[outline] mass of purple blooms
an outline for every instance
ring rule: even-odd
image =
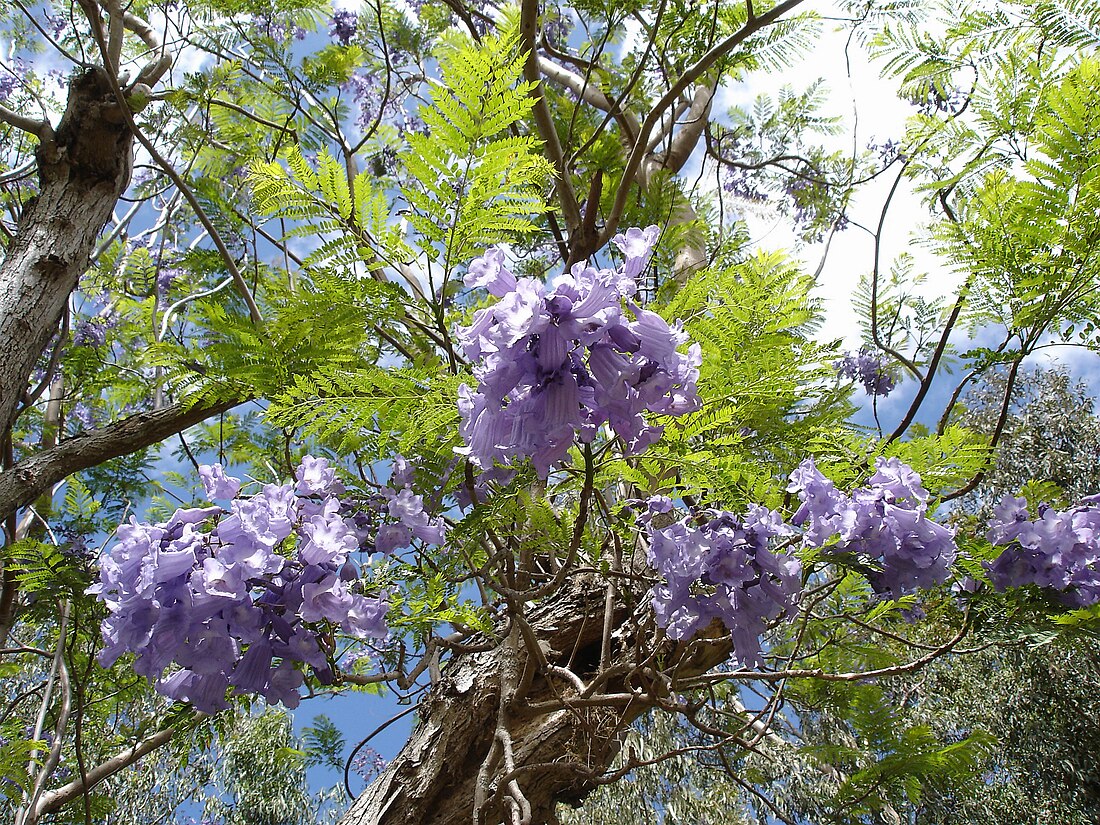
[[[359,592],[360,571],[352,556],[364,549],[391,550],[416,538],[436,544],[443,540],[442,523],[429,521],[417,497],[407,489],[392,494],[387,516],[396,522],[398,535],[382,536],[389,523],[367,533],[354,517],[353,506],[339,498],[346,490],[325,459],[306,456],[291,483],[265,485],[260,493],[242,497],[240,479],[227,476],[220,465],[200,467],[200,476],[209,499],[229,502],[229,510],[214,506],[178,510],[165,524],[148,524],[132,519],[118,528],[114,545],[100,560],[100,582],[91,588],[108,609],[101,631],[106,644],[99,658],[106,667],[128,652],[136,655],[134,671],[155,682],[159,692],[210,714],[228,706],[229,692],[262,695],[269,702],[297,706],[307,666],[322,684],[333,681],[331,632],[337,627],[354,638],[382,640],[387,636],[385,594],[367,595]]]
[[[545,478],[554,465],[564,460],[577,435],[589,444],[604,423],[623,441],[629,454],[641,453],[661,436],[663,427],[649,423],[645,413],[680,415],[700,408],[696,387],[701,356],[698,344],[679,352],[688,337],[658,315],[635,304],[636,278],[644,271],[660,229],[654,225],[644,230],[633,228],[612,239],[626,259],[616,271],[577,264],[547,287],[540,279],[518,278],[505,266],[504,252],[496,247],[470,263],[465,285],[484,288],[500,300],[475,314],[471,325],[458,330],[457,338],[479,381],[475,390],[463,384],[459,390],[460,432],[466,446],[459,451],[490,475],[496,465],[507,469],[530,457],[540,477]]]
[[[927,509],[928,492],[922,487],[919,475],[896,458],[878,458],[868,484],[845,495],[818,470],[811,458],[806,460],[790,475],[788,491],[797,494],[802,503],[790,522],[801,527],[804,546],[822,550],[826,556],[843,557],[864,574],[876,592],[890,598],[895,598],[943,583],[948,578],[957,554],[953,531],[930,518]]]
[[[731,631],[735,658],[744,666],[760,666],[760,637],[770,622],[793,616],[801,591],[801,566],[793,546],[796,542],[833,560],[846,562],[863,574],[877,593],[892,599],[946,582],[957,553],[952,531],[929,518],[927,508],[928,494],[915,471],[895,458],[879,460],[867,485],[845,495],[817,469],[812,459],[807,459],[790,475],[788,491],[798,495],[801,504],[789,522],[776,512],[753,504],[744,517],[720,511],[700,527],[694,516],[650,531],[649,562],[663,579],[650,593],[658,624],[674,639],[689,638],[717,618]],[[658,496],[649,502],[650,512],[671,512],[672,501]]]
[[[690,517],[650,531],[649,561],[664,580],[652,590],[651,599],[658,623],[674,639],[687,639],[719,618],[731,633],[734,658],[745,667],[761,666],[761,636],[771,621],[793,616],[801,587],[801,564],[793,553],[768,547],[773,540],[794,533],[778,513],[756,505],[743,518],[728,512],[718,511],[701,527]]]
[[[895,380],[886,368],[885,359],[862,348],[857,354],[846,353],[844,357],[835,363],[834,368],[843,377],[860,382],[868,395],[886,397],[895,387]]]
[[[333,14],[329,31],[330,36],[344,46],[348,46],[356,34],[358,25],[358,17],[355,12],[345,9],[338,9]]]
[[[94,316],[78,319],[74,325],[72,340],[74,346],[98,347],[103,346],[106,342],[109,330],[117,327],[119,322],[118,316],[108,311],[104,311]]]
[[[999,557],[985,565],[991,582],[998,591],[1030,584],[1053,590],[1063,602],[1072,607],[1086,607],[1100,602],[1100,507],[1095,500],[1088,500],[1080,506],[1062,512],[1046,505],[1039,505],[1037,518],[1030,517],[1025,499],[1006,496],[995,510],[987,537],[993,545],[1006,547]]]

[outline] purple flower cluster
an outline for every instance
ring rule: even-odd
[[[228,512],[217,506],[178,510],[166,523],[152,525],[132,520],[118,528],[116,543],[100,561],[100,582],[91,588],[110,611],[101,628],[106,644],[99,661],[109,667],[124,653],[136,653],[135,672],[157,682],[158,691],[211,714],[228,706],[227,692],[252,693],[295,708],[306,664],[323,684],[332,681],[330,633],[337,627],[356,638],[384,639],[386,600],[353,592],[360,572],[350,557],[364,541],[338,497],[345,490],[325,460],[306,457],[296,473],[296,484],[266,485],[259,494],[240,498],[241,481],[225,475],[220,465],[200,468],[201,480],[210,499],[231,500]],[[172,663],[179,667],[165,675]]]
[[[358,114],[356,118],[356,124],[364,133],[371,129],[379,117],[394,119],[400,114],[396,99],[385,100],[382,94],[385,88],[385,83],[383,78],[370,71],[357,71],[351,75],[341,87],[352,95],[358,107]]]
[[[915,98],[910,101],[922,114],[932,115],[938,112],[951,116],[959,114],[965,107],[969,100],[969,96],[963,90],[956,87],[952,87],[942,91],[935,88],[930,89],[924,96]]]
[[[383,490],[388,515],[394,520],[383,524],[378,528],[375,540],[375,550],[389,554],[400,548],[409,547],[414,537],[429,545],[442,545],[445,537],[445,525],[441,518],[430,518],[425,510],[422,497],[414,493],[409,483],[404,482],[398,492],[388,489]]]
[[[904,161],[906,157],[901,150],[901,145],[897,140],[891,139],[887,139],[881,143],[875,140],[871,140],[867,145],[867,150],[877,155],[879,163],[885,168],[891,165],[896,161]]]
[[[384,771],[387,763],[384,757],[369,746],[365,746],[351,762],[351,770],[360,776],[364,783],[369,785],[374,779]]]
[[[879,458],[875,465],[876,471],[865,486],[854,490],[850,495],[842,493],[816,467],[812,459],[806,459],[790,477],[787,491],[797,493],[802,503],[790,523],[803,527],[803,546],[822,550],[830,557],[844,556],[865,575],[876,592],[894,598],[943,583],[949,576],[957,551],[952,531],[929,518],[927,511],[928,492],[922,487],[920,477],[909,467],[895,458]]]
[[[295,23],[268,15],[252,15],[253,32],[255,36],[269,38],[277,44],[286,44],[291,37],[300,41],[305,39],[307,35],[305,28]]]
[[[846,353],[844,357],[834,364],[834,369],[843,377],[860,382],[868,395],[886,397],[895,387],[895,380],[886,368],[885,358],[873,354],[863,347],[857,354]]]
[[[348,46],[356,34],[358,26],[358,17],[355,12],[344,9],[339,9],[334,12],[329,30],[329,35],[343,46]]]
[[[495,248],[471,262],[465,282],[468,287],[482,287],[501,300],[477,312],[470,326],[459,329],[457,338],[479,381],[476,391],[463,384],[459,389],[460,431],[466,445],[458,451],[469,456],[475,465],[489,473],[497,464],[508,469],[521,459],[531,458],[540,477],[545,478],[553,465],[565,459],[577,433],[585,443],[591,442],[605,422],[625,442],[628,453],[640,453],[659,438],[664,428],[648,423],[644,413],[680,415],[700,408],[695,386],[701,357],[698,345],[692,345],[686,354],[677,351],[688,338],[655,313],[643,309],[631,300],[637,293],[636,280],[644,270],[660,230],[653,226],[643,230],[634,228],[612,239],[626,259],[618,270],[598,269],[579,263],[548,287],[538,279],[518,278],[505,267],[504,252]],[[627,320],[622,306],[626,300],[634,320]]]
[[[1034,585],[1054,590],[1065,603],[1074,607],[1086,607],[1100,602],[1100,509],[1094,501],[1062,512],[1041,504],[1037,518],[1030,519],[1025,499],[1006,496],[995,510],[988,535],[991,544],[1007,547],[997,559],[985,565],[992,583],[997,590],[1027,585]]]
[[[649,562],[664,579],[652,592],[651,599],[658,623],[674,639],[686,639],[719,618],[732,635],[733,655],[744,667],[761,666],[761,637],[769,623],[782,617],[792,618],[801,589],[801,563],[792,553],[770,549],[769,542],[794,532],[776,512],[754,505],[743,519],[729,512],[716,512],[713,519],[700,527],[689,517],[650,532]],[[669,509],[672,504],[665,499],[655,509]]]

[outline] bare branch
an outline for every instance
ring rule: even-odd
[[[153,411],[143,412],[100,428],[90,430],[61,442],[56,446],[25,459],[0,474],[0,514],[6,515],[31,502],[55,483],[74,473],[152,445],[210,417],[226,411],[249,399],[239,398],[208,406],[190,407],[180,404]]]
[[[151,87],[155,85],[171,67],[173,63],[173,56],[163,45],[158,35],[153,29],[148,22],[126,10],[122,16],[122,22],[125,28],[137,36],[147,47],[152,55],[160,55],[151,60],[141,69],[130,88],[142,83]]]
[[[708,122],[708,118],[714,97],[714,91],[710,85],[701,84],[696,87],[694,96],[679,130],[672,139],[669,151],[661,159],[661,167],[676,173],[681,170],[694,149]]]
[[[622,108],[619,101],[613,101],[598,87],[588,82],[581,76],[540,55],[538,59],[538,68],[543,75],[558,85],[574,93],[582,101],[614,117],[622,130],[624,139],[633,145],[640,128],[640,123],[634,114]]]
[[[116,773],[137,761],[145,755],[161,747],[169,742],[175,732],[171,727],[160,731],[146,739],[140,741],[87,771],[83,779],[79,778],[61,787],[43,794],[39,799],[35,809],[35,816],[39,817],[57,810],[98,785]]]
[[[754,34],[775,22],[788,12],[801,4],[802,0],[787,0],[767,12],[748,21],[738,31],[721,41],[685,72],[680,77],[654,106],[644,120],[625,168],[614,201],[598,243],[597,248],[604,246],[616,232],[628,199],[631,187],[641,167],[650,135],[666,110],[674,105],[683,93],[721,59]]]
[[[538,25],[538,0],[522,0],[520,23],[522,47],[528,53],[524,68],[524,78],[535,85],[531,95],[535,100],[533,111],[537,129],[545,144],[545,148],[558,173],[555,183],[561,208],[571,235],[578,231],[581,223],[580,206],[572,186],[571,177],[549,107],[542,93],[541,72],[535,44]]]
[[[47,120],[37,120],[18,113],[0,104],[0,121],[40,138],[44,142],[52,138],[53,129]]]
[[[99,0],[108,15],[108,38],[107,49],[104,55],[105,68],[117,77],[120,75],[122,54],[125,30],[123,20],[122,10],[119,4],[119,0]]]

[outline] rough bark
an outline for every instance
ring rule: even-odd
[[[621,598],[613,611],[614,639],[611,661],[600,667],[606,583],[588,577],[569,583],[536,608],[527,619],[541,652],[533,656],[515,628],[491,650],[455,655],[422,704],[419,722],[401,752],[349,810],[341,825],[458,825],[527,822],[533,825],[556,822],[554,810],[558,802],[579,804],[596,786],[620,750],[621,736],[630,723],[655,705],[656,698],[668,689],[655,689],[652,649],[637,640],[650,637],[638,625],[645,610],[629,611]],[[727,657],[730,646],[723,640],[710,640],[687,645],[664,642],[660,653],[662,673],[677,677],[699,674]],[[609,698],[605,706],[578,699],[579,687],[551,670],[566,667],[588,685],[601,670],[618,675],[607,680],[598,693]],[[531,808],[526,820],[509,800],[508,780],[514,780]],[[502,730],[511,743],[512,754],[507,758],[499,742]],[[479,785],[484,804],[478,805]]]
[[[106,72],[95,66],[78,75],[70,84],[68,104],[53,137],[44,141],[37,152],[40,193],[25,206],[15,236],[0,263],[0,431],[6,430],[14,421],[32,369],[58,327],[70,295],[88,265],[97,238],[129,181],[132,164],[132,137],[113,94]]]

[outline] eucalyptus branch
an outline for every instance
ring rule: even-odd
[[[680,171],[694,149],[708,122],[708,117],[713,102],[715,90],[708,84],[699,84],[688,107],[686,119],[682,123],[681,127],[672,138],[668,151],[660,160],[660,167],[674,172]],[[668,130],[664,134],[670,134],[679,117],[671,117],[668,122]]]
[[[623,138],[632,144],[640,127],[637,117],[632,113],[621,108],[622,95],[616,100],[611,100],[604,91],[584,78],[545,57],[537,57],[538,67],[542,75],[563,88],[572,92],[582,101],[602,111],[616,120],[623,132]],[[590,137],[589,143],[571,154],[569,159],[575,159],[592,140]]]

